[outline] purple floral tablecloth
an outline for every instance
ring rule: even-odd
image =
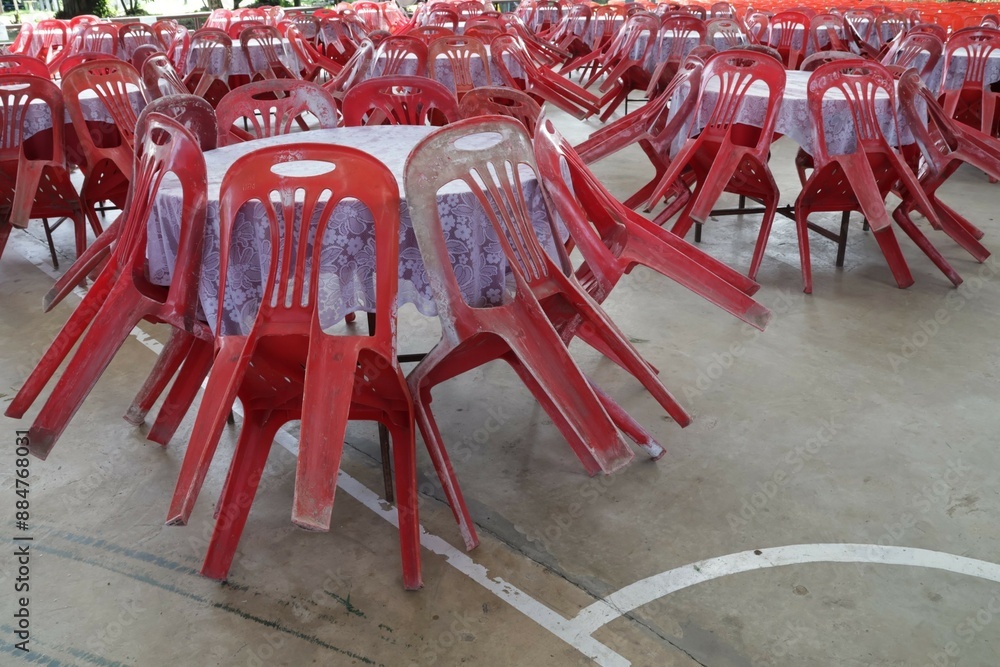
[[[419,312],[431,316],[437,314],[428,279],[416,240],[403,188],[404,163],[414,146],[436,128],[403,126],[380,126],[312,131],[253,141],[205,153],[208,176],[208,217],[199,294],[203,312],[214,330],[218,311],[220,254],[218,201],[222,178],[235,159],[256,148],[299,142],[317,142],[355,147],[378,157],[395,176],[401,193],[400,212],[399,304],[413,303]],[[320,320],[324,329],[340,321],[349,312],[374,310],[375,241],[371,216],[360,203],[343,202],[336,211],[325,235],[320,271]],[[508,287],[506,260],[489,221],[474,196],[462,183],[452,183],[439,190],[437,201],[455,272],[467,302],[478,307],[501,303]],[[237,214],[222,327],[225,333],[247,332],[263,294],[262,278],[267,275],[269,239],[259,206],[246,206]],[[148,228],[148,264],[152,282],[169,285],[176,256],[181,193],[178,184],[165,181],[154,201]],[[538,238],[551,254],[555,250],[548,213],[534,174],[521,174]]]

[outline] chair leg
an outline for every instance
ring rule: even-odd
[[[47,218],[42,220],[43,224],[43,228],[45,233],[54,269],[58,270],[58,260],[52,234],[52,230],[48,223]]]
[[[960,276],[909,218],[902,214],[898,207],[892,214],[897,223],[914,242],[956,287],[963,282]]]
[[[811,260],[810,256],[808,218],[810,211],[804,205],[801,198],[795,206],[796,223],[803,287],[804,294],[812,294]]]
[[[217,580],[224,580],[228,574],[266,463],[271,446],[278,429],[286,420],[283,413],[275,417],[270,410],[253,410],[244,415],[240,437],[237,444],[219,503],[216,521],[201,572],[206,577]]]
[[[840,234],[838,240],[838,245],[835,266],[839,268],[843,267],[845,259],[847,240],[849,230],[850,212],[845,210],[842,214],[841,227]]]
[[[136,426],[142,424],[149,410],[170,381],[186,357],[194,340],[192,336],[186,332],[174,329],[149,375],[127,411],[123,418],[128,422]]]
[[[193,403],[202,384],[212,367],[214,356],[214,344],[194,337],[190,350],[147,435],[148,440],[166,446],[172,438],[184,417]],[[233,424],[231,409],[228,414],[227,423]]]
[[[614,423],[632,440],[646,451],[652,460],[659,460],[665,453],[664,448],[656,441],[654,437],[633,418],[596,383],[588,378],[590,384]]]
[[[414,401],[414,417],[419,428],[450,508],[457,522],[468,552],[478,546],[479,540],[456,475],[430,407],[431,399],[430,390],[412,386],[412,379],[411,384]],[[403,472],[397,466],[396,475],[398,481]]]
[[[420,547],[419,506],[416,485],[416,460],[414,423],[412,414],[408,411],[399,415],[396,421],[402,423],[390,422],[387,428],[392,436],[393,463],[396,471],[395,483],[396,487],[395,491],[400,543],[404,588],[408,590],[418,590],[423,586],[421,574],[420,555]]]

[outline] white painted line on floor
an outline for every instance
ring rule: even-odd
[[[863,563],[920,567],[941,570],[1000,582],[1000,564],[925,549],[867,544],[804,544],[741,552],[697,562],[667,571],[635,582],[582,610],[569,624],[578,636],[588,636],[604,625],[621,616],[657,599],[696,584],[738,573],[796,564],[815,563]]]
[[[448,564],[513,607],[539,625],[603,667],[625,667],[632,663],[591,636],[599,628],[644,605],[690,586],[734,574],[795,564],[816,563],[863,563],[920,567],[957,573],[1000,582],[1000,564],[930,550],[902,547],[861,544],[822,544],[792,545],[730,554],[678,567],[635,582],[586,607],[570,620],[500,577],[489,578],[487,569],[441,538],[428,532],[421,527],[421,545],[433,553],[443,556]],[[398,529],[397,510],[352,476],[341,470],[338,479],[338,487]],[[60,276],[47,264],[48,256],[19,234],[12,234],[8,245],[16,248],[25,258],[55,280]],[[161,344],[137,327],[131,333],[141,343],[158,355],[162,350]],[[278,443],[293,454],[297,454],[297,439],[283,428],[275,438]],[[84,291],[78,288],[73,292],[82,298]]]

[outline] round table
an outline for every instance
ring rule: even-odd
[[[377,157],[395,175],[400,191],[399,304],[412,303],[423,315],[437,315],[424,265],[415,238],[403,186],[404,163],[414,146],[436,128],[405,126],[376,126],[311,131],[252,141],[209,151],[205,154],[208,177],[208,211],[199,296],[208,323],[215,329],[218,306],[219,266],[219,193],[223,177],[235,159],[257,148],[300,142],[314,142],[355,147]],[[320,322],[325,328],[339,322],[348,312],[374,311],[374,240],[371,216],[359,203],[344,203],[337,207],[325,236],[320,273]],[[461,183],[452,183],[438,192],[438,203],[455,273],[468,303],[481,307],[502,303],[508,279],[506,261],[490,223],[472,193]],[[234,224],[234,251],[231,256],[223,331],[227,333],[247,332],[262,294],[262,276],[266,276],[267,253],[262,251],[268,242],[261,209],[243,208]],[[152,282],[169,285],[176,256],[181,192],[177,180],[165,179],[154,201],[148,227],[147,257]],[[522,172],[521,180],[539,239],[550,253],[555,253],[551,224],[542,193],[533,174]]]

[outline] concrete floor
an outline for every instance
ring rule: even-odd
[[[14,563],[8,548],[0,562],[5,603],[0,664],[99,665],[586,665],[600,652],[603,664],[691,667],[870,665],[1000,665],[1000,566],[1000,543],[995,518],[1000,510],[996,438],[1000,425],[1000,267],[991,260],[980,266],[941,233],[928,233],[967,281],[957,290],[900,234],[917,284],[898,290],[871,236],[854,226],[844,269],[834,268],[834,245],[813,235],[815,294],[802,295],[793,224],[777,220],[762,269],[758,298],[776,313],[766,333],[757,332],[660,276],[638,269],[616,290],[606,307],[695,417],[692,425],[681,431],[632,379],[591,352],[573,347],[579,362],[669,448],[657,464],[642,458],[612,477],[591,479],[509,368],[495,363],[440,387],[435,394],[436,412],[479,528],[482,546],[464,558],[462,543],[421,444],[419,455],[425,589],[412,594],[401,590],[395,528],[384,519],[375,427],[364,422],[350,426],[332,531],[314,535],[289,524],[294,456],[275,446],[227,585],[197,575],[236,429],[228,429],[189,527],[162,525],[192,419],[165,450],[119,418],[154,360],[149,346],[130,338],[46,462],[31,459],[31,654],[12,648]],[[35,229],[13,238],[0,265],[0,397],[8,402],[76,302],[74,297],[46,316],[39,306],[52,281],[45,247]],[[1000,232],[1000,188],[970,169],[954,177],[944,197],[985,230],[988,248]],[[702,248],[741,270],[747,269],[757,220],[729,218],[707,225]],[[635,586],[644,602],[574,635],[580,610],[632,583],[673,569],[672,579]],[[594,169],[620,195],[637,186],[644,163],[634,152],[607,159]],[[400,315],[403,351],[427,349],[436,329],[408,308]],[[781,141],[771,161],[788,204],[799,191],[792,166],[795,145]],[[13,508],[13,430],[29,425],[34,410],[22,422],[6,421],[8,448],[0,507]],[[594,128],[559,116],[556,122],[577,142]],[[67,265],[72,252],[68,229],[58,234]],[[162,328],[142,327],[153,340],[165,340]],[[807,545],[782,560],[787,545]],[[703,560],[750,551],[712,564]]]

